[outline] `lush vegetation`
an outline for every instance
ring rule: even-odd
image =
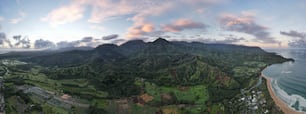
[[[18,60],[27,62],[27,64],[13,65],[5,65],[10,72],[5,77],[6,83],[18,87],[18,85],[30,85],[37,86],[49,91],[55,92],[55,95],[69,94],[83,102],[91,105],[85,112],[90,113],[119,113],[123,112],[138,113],[145,113],[166,112],[177,113],[226,113],[227,108],[224,102],[238,95],[241,89],[251,87],[255,82],[263,68],[271,64],[284,62],[289,60],[273,53],[268,53],[257,47],[251,47],[222,44],[206,44],[195,42],[190,43],[184,42],[170,42],[160,38],[155,41],[147,43],[139,40],[128,42],[119,46],[108,44],[102,45],[92,50],[73,50],[75,51],[45,53],[41,54],[33,53],[18,56]],[[43,104],[40,108],[45,111],[48,104]],[[6,58],[11,55],[1,55],[1,58]],[[77,112],[74,107],[70,112]],[[2,73],[0,68],[0,75],[6,72]],[[13,99],[8,97],[6,100]],[[7,93],[10,94],[18,94],[16,93]]]

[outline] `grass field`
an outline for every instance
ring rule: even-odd
[[[205,104],[205,100],[206,102],[209,98],[207,87],[205,85],[201,85],[184,87],[160,87],[154,84],[147,82],[145,84],[145,89],[148,94],[154,97],[153,101],[161,101],[161,94],[166,93],[173,93],[176,98],[178,102],[185,102],[197,104]]]
[[[89,81],[86,79],[73,79],[55,80],[50,78],[44,74],[40,72],[41,66],[33,66],[29,71],[20,69],[19,70],[15,63],[14,65],[8,66],[15,72],[9,72],[5,77],[6,80],[13,79],[18,79],[23,80],[25,84],[33,85],[41,88],[49,92],[59,96],[65,93],[67,93],[73,97],[81,103],[85,103],[100,109],[106,110],[110,113],[120,113],[124,112],[136,114],[153,114],[157,112],[162,112],[166,114],[177,114],[186,113],[199,114],[208,109],[206,104],[209,99],[208,89],[206,85],[186,86],[171,87],[161,86],[157,86],[156,84],[144,81],[141,79],[135,79],[135,85],[142,86],[144,87],[144,92],[149,96],[154,98],[144,104],[137,104],[126,98],[126,103],[121,101],[123,99],[105,99],[108,95],[108,93],[103,91],[96,90],[94,86],[89,84]],[[74,112],[84,112],[87,110],[82,108],[74,107],[68,110],[62,107],[54,106],[36,99],[35,96],[29,96],[33,102],[40,105],[43,112],[58,114],[68,114]],[[14,100],[14,97],[12,97],[8,99],[7,98],[10,110],[15,110],[16,106],[16,100]],[[14,86],[14,82],[7,82],[6,85]],[[35,110],[30,113],[38,113],[40,112]],[[155,107],[154,103],[159,104]]]

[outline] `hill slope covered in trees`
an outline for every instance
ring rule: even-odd
[[[80,96],[90,101],[94,99],[102,99],[106,100],[123,99],[128,98],[135,103],[139,103],[139,98],[143,94],[154,98],[144,103],[143,100],[140,104],[145,105],[144,109],[160,110],[156,107],[174,106],[178,110],[184,112],[184,110],[195,110],[197,112],[196,108],[200,107],[199,112],[210,112],[212,107],[220,103],[224,105],[225,100],[229,100],[238,95],[241,89],[248,88],[252,86],[258,78],[262,69],[271,64],[286,62],[291,60],[282,57],[273,53],[266,52],[260,48],[226,44],[207,44],[196,42],[171,42],[160,38],[152,42],[144,42],[140,40],[129,41],[119,46],[112,44],[107,44],[101,45],[92,50],[76,50],[64,52],[45,54],[40,55],[36,54],[32,56],[20,57],[17,59],[29,63],[25,66],[14,67],[15,69],[24,70],[30,66],[40,66],[38,69],[39,73],[44,74],[49,80],[86,80],[86,87],[92,87],[97,91],[105,92],[107,95],[103,97],[98,95],[85,93],[74,89],[67,89],[67,87],[74,88],[82,88],[72,84],[63,84],[57,88],[68,94]],[[112,110],[106,106],[93,106],[107,111],[111,113]],[[177,108],[184,103],[184,109]],[[224,111],[230,109],[222,109]]]

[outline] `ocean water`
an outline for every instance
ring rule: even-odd
[[[271,78],[271,82],[273,87],[273,89],[277,96],[285,102],[292,108],[298,111],[301,111],[306,112],[306,49],[266,49],[266,51],[271,52],[275,52],[287,58],[292,58],[296,61],[294,62],[288,62],[280,64],[275,64],[270,66],[263,70],[263,74],[266,76]]]

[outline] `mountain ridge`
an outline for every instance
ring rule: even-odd
[[[290,60],[274,53],[269,53],[258,47],[251,47],[228,44],[209,44],[190,42],[180,42],[170,41],[160,38],[152,42],[146,42],[138,40],[134,41],[130,41],[118,46],[113,44],[103,44],[92,50],[75,50],[58,53],[53,53],[20,57],[17,59],[28,64],[10,67],[9,70],[16,71],[26,72],[30,69],[36,69],[35,74],[31,73],[28,75],[34,75],[43,76],[49,80],[59,81],[60,82],[69,80],[73,82],[79,80],[86,83],[86,85],[64,84],[60,85],[56,84],[56,90],[59,88],[63,89],[63,93],[80,96],[80,98],[89,100],[102,99],[108,101],[116,101],[119,99],[125,99],[130,102],[138,103],[141,96],[145,95],[153,98],[153,100],[145,103],[144,109],[156,107],[173,106],[178,107],[182,104],[190,108],[197,106],[203,107],[207,113],[210,112],[211,103],[215,104],[230,103],[240,94],[242,89],[251,88],[257,80],[262,69],[272,64],[285,62]],[[81,88],[86,90],[90,87],[91,92],[79,92]],[[231,109],[230,106],[224,104],[220,107]],[[19,85],[23,80],[16,80]],[[109,110],[112,108],[103,107],[103,109]],[[105,93],[101,96],[100,92]],[[24,83],[30,83],[25,80]],[[15,79],[10,80],[15,82]],[[24,77],[22,73],[21,77]]]
[[[129,41],[123,44],[118,46],[113,44],[103,44],[98,46],[92,50],[84,51],[77,51],[74,53],[78,53],[79,57],[85,62],[87,58],[91,56],[99,56],[95,54],[99,54],[102,56],[114,57],[119,56],[125,57],[136,56],[144,56],[142,55],[148,56],[154,54],[165,54],[169,53],[174,54],[184,54],[188,53],[194,55],[203,54],[203,52],[209,50],[213,50],[215,54],[216,53],[238,53],[242,52],[251,53],[250,50],[253,53],[257,53],[259,54],[268,53],[259,47],[251,47],[238,45],[228,44],[206,44],[198,42],[171,42],[166,40],[162,38],[158,38],[158,39],[152,42],[147,42],[147,43],[140,40]],[[74,52],[67,51],[65,52],[52,54],[50,55],[32,57],[28,59],[27,61],[32,62],[29,59],[37,60],[38,59],[42,59],[39,61],[48,61],[50,57],[51,58],[55,56],[59,56],[67,54],[71,54]],[[72,56],[66,56],[68,57],[58,58],[58,60],[64,59],[70,59],[74,57]],[[86,53],[87,54],[82,54],[82,53]],[[81,61],[80,64],[82,63]]]

